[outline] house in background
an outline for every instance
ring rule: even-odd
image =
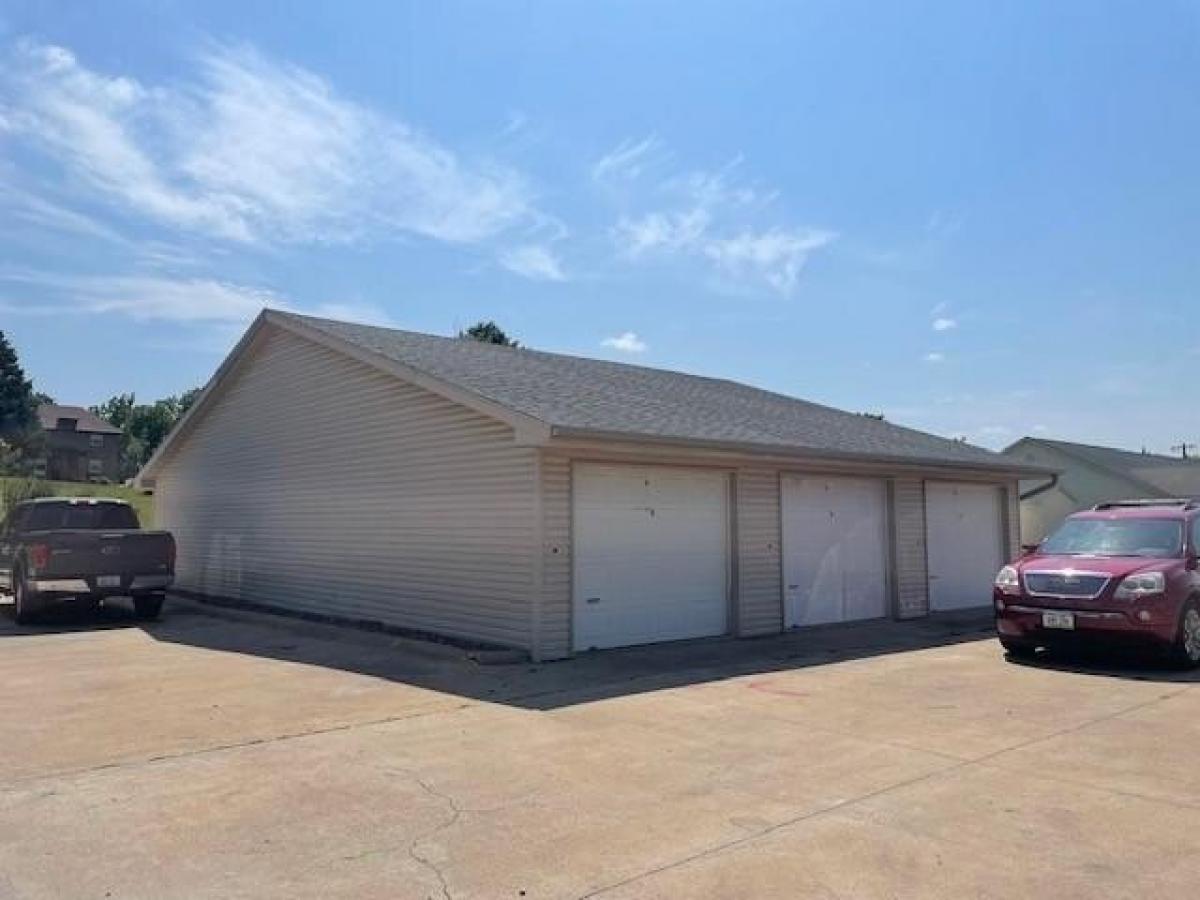
[[[1039,542],[1067,515],[1103,502],[1143,498],[1200,497],[1200,461],[1034,437],[1023,437],[1002,452],[1017,463],[1041,466],[1060,471],[1057,478],[1026,480],[1021,483],[1022,496],[1020,511],[1022,539],[1028,543]]]
[[[116,482],[120,480],[120,446],[121,430],[82,407],[44,404],[38,408],[38,417],[46,439],[44,461],[44,467],[39,466],[39,473],[52,480],[80,482],[97,481]]]
[[[198,400],[138,476],[139,485],[154,485],[157,521],[180,542],[175,585],[188,591],[335,619],[365,622],[525,649],[536,660],[597,648],[725,635],[750,637],[796,627],[990,605],[994,573],[1015,550],[1017,481],[1046,473],[987,450],[726,380],[268,311],[257,320]]]

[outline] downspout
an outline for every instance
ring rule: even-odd
[[[1059,474],[1055,473],[1050,476],[1049,481],[1018,495],[1021,501],[1031,499],[1056,487],[1059,481]]]

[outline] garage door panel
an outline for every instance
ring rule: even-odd
[[[1003,525],[1000,489],[996,485],[944,482],[927,482],[925,488],[926,497],[927,549],[930,611],[943,611],[983,606],[991,603],[991,582],[1003,561]]]
[[[574,644],[577,649],[610,647],[723,634],[728,627],[728,478],[722,473],[660,467],[580,465],[575,470]]]
[[[886,536],[886,494],[883,482],[877,479],[787,476],[782,480],[784,531],[785,598],[785,624],[790,627],[882,617],[887,614],[888,600]]]

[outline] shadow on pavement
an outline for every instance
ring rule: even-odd
[[[1171,683],[1200,683],[1200,670],[1182,670],[1170,663],[1163,654],[1142,648],[1110,646],[1102,650],[1083,647],[1057,648],[1052,651],[1040,651],[1034,659],[1026,659],[1008,656],[1008,662],[1013,665],[1038,669],[1119,679]]]
[[[141,622],[124,601],[114,601],[99,611],[66,607],[53,611],[34,626],[16,627],[7,611],[0,613],[0,638],[137,627],[158,641],[215,651],[250,655],[350,672],[471,699],[536,710],[551,710],[610,698],[717,681],[733,677],[772,673],[963,643],[994,640],[990,609],[974,610],[903,622],[879,621],[815,628],[747,640],[714,639],[587,653],[560,662],[479,665],[452,648],[351,628],[304,622],[278,616],[227,610],[172,597],[160,622]],[[1100,676],[1169,681],[1200,681],[1200,676],[1162,668],[1081,665],[1078,659],[1057,656],[1022,664]]]

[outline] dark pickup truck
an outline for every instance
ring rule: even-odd
[[[142,531],[133,507],[122,501],[92,498],[48,498],[15,504],[0,527],[0,585],[13,593],[16,622],[23,624],[49,606],[70,598],[96,604],[110,596],[131,596],[139,618],[154,619],[161,613],[165,591],[174,580],[175,544],[172,534],[162,531]]]

